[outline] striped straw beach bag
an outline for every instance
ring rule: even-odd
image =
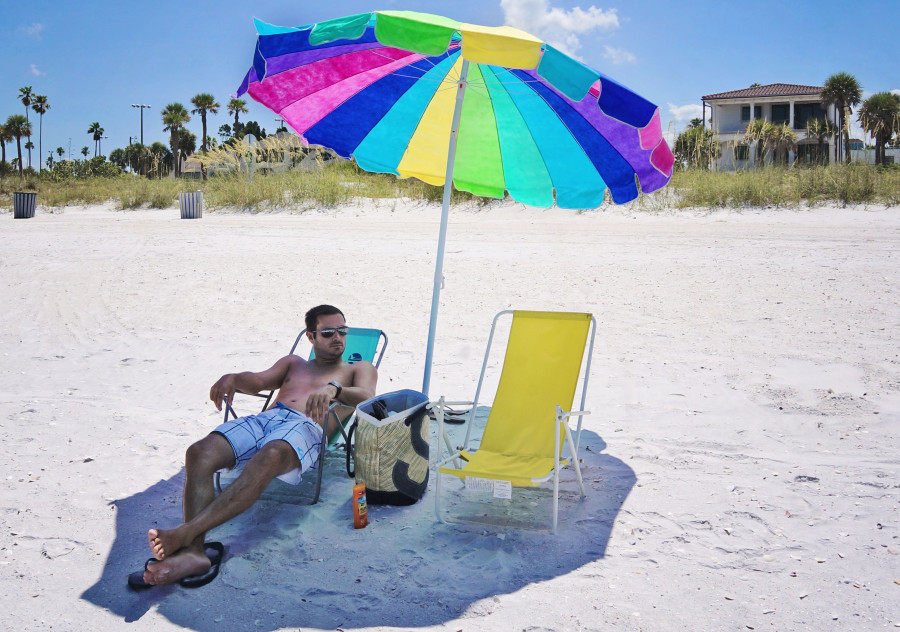
[[[409,505],[419,500],[426,490],[429,476],[429,454],[430,432],[428,412],[428,398],[422,393],[410,390],[401,390],[372,398],[358,405],[354,425],[351,431],[356,437],[354,453],[356,480],[366,486],[367,503],[372,504]]]

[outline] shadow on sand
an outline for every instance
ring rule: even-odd
[[[569,573],[604,557],[614,520],[635,483],[634,471],[621,461],[603,452],[607,445],[593,432],[583,431],[581,441],[586,498],[579,497],[571,472],[561,487],[559,534],[506,528],[527,514],[549,526],[549,494],[518,494],[495,514],[484,517],[490,521],[501,515],[499,523],[484,525],[440,524],[434,517],[433,480],[424,499],[412,507],[370,507],[370,526],[363,530],[353,530],[350,500],[352,483],[345,473],[343,459],[328,455],[321,501],[312,507],[295,504],[296,487],[286,493],[278,480],[250,510],[210,533],[207,539],[223,541],[227,548],[220,575],[208,586],[191,590],[176,586],[157,587],[136,594],[126,587],[127,574],[140,568],[149,554],[146,538],[147,528],[180,523],[180,499],[184,472],[155,484],[145,491],[113,502],[116,508],[116,537],[100,578],[81,598],[122,617],[127,622],[139,620],[151,611],[184,628],[196,630],[243,629],[273,630],[286,627],[353,628],[372,626],[411,627],[437,625],[477,612],[477,602]],[[445,490],[445,506],[451,510],[470,504],[464,499],[460,504]]]

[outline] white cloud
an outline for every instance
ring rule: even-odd
[[[900,96],[900,89],[894,89],[890,91],[893,94]]]
[[[691,104],[679,106],[668,102],[669,117],[676,123],[687,123],[696,118],[702,118],[703,111],[701,105],[697,104]]]
[[[20,26],[17,30],[24,33],[29,36],[37,40],[42,40],[41,34],[43,29],[43,25],[39,23],[33,23],[29,26]]]
[[[614,64],[629,63],[634,63],[636,59],[635,55],[624,49],[614,48],[608,45],[604,46],[605,51],[603,56]]]
[[[30,67],[30,71],[32,75],[37,76],[41,76],[46,75],[46,72],[40,70],[35,64],[31,64]]]
[[[587,9],[575,7],[567,11],[550,5],[549,0],[501,0],[500,5],[505,17],[505,24],[523,30],[541,38],[553,46],[574,57],[581,46],[580,36],[596,30],[611,31],[619,29],[619,21],[616,9],[603,10],[592,5]]]

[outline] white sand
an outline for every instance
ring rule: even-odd
[[[0,437],[4,446],[0,532],[0,629],[16,630],[182,629],[207,630],[345,629],[522,630],[878,630],[900,627],[900,442],[900,214],[884,208],[646,213],[624,209],[582,213],[504,207],[454,210],[451,218],[431,396],[471,398],[492,315],[504,308],[591,311],[600,322],[582,451],[588,498],[563,497],[558,535],[493,526],[443,525],[433,519],[433,483],[423,502],[408,508],[372,508],[369,528],[352,530],[349,481],[337,459],[328,460],[322,503],[312,508],[268,499],[210,534],[229,548],[220,576],[204,589],[158,588],[138,594],[126,590],[125,579],[147,559],[146,530],[179,521],[184,448],[220,421],[207,397],[210,384],[226,371],[265,368],[287,351],[309,306],[325,301],[343,307],[351,325],[384,327],[390,337],[378,392],[421,387],[439,208],[397,201],[300,214],[208,213],[202,220],[180,221],[177,209],[122,212],[100,205],[18,220],[0,214],[0,354]],[[545,507],[545,496],[514,502],[512,512]]]

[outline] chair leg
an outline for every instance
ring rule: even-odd
[[[441,495],[442,489],[441,480],[442,476],[440,470],[440,464],[435,469],[435,514],[438,521],[442,523],[446,522],[442,519],[441,507]]]
[[[567,440],[573,451],[571,458],[576,477],[581,493],[582,497],[586,496],[585,490],[578,460],[577,448],[574,443],[570,428],[567,423],[563,424],[565,431]]]
[[[316,490],[311,504],[315,504],[318,502],[320,495],[323,476],[324,464],[324,458],[328,443],[327,432],[323,429],[322,443],[321,443],[317,466],[317,473]]]
[[[559,476],[560,468],[558,460],[557,462],[554,477],[553,494],[554,492],[553,503],[553,510],[552,533],[557,534],[558,515],[559,493]]]

